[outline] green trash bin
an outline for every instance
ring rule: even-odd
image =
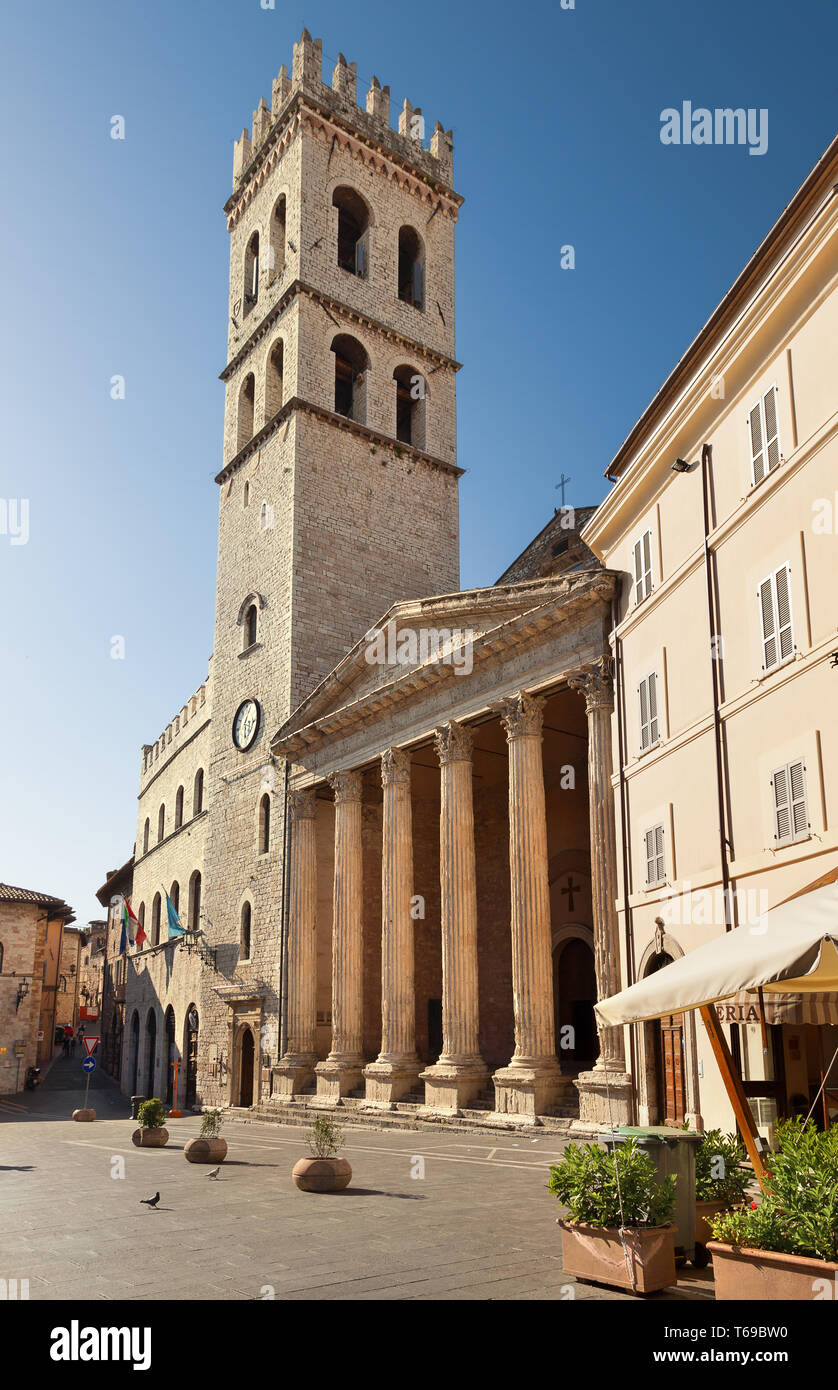
[[[661,1180],[672,1174],[676,1176],[676,1198],[674,1216],[676,1228],[675,1247],[677,1253],[692,1263],[696,1263],[696,1198],[695,1153],[704,1136],[693,1131],[679,1130],[661,1126],[640,1127],[622,1126],[612,1132],[599,1134],[599,1143],[608,1148],[634,1137],[640,1151],[648,1155],[654,1162]]]

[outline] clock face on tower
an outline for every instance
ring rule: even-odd
[[[253,699],[246,699],[239,707],[234,716],[232,732],[233,742],[237,749],[243,751],[250,747],[254,741],[258,732],[260,721],[260,708],[258,702]]]

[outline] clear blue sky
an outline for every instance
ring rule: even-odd
[[[140,745],[154,740],[205,676],[212,639],[217,490],[212,480],[221,460],[228,240],[221,208],[231,189],[232,145],[304,26],[322,39],[328,75],[339,50],[357,63],[362,94],[372,73],[391,86],[395,111],[405,96],[455,133],[455,185],[466,198],[458,229],[457,283],[460,453],[463,585],[490,583],[551,516],[562,471],[572,477],[567,500],[582,506],[605,496],[602,472],[646,404],[835,133],[837,8],[833,0],[708,0],[700,7],[666,0],[582,0],[531,4],[312,0],[262,9],[260,0],[43,0],[4,7],[5,70],[0,88],[6,167],[0,238],[3,268],[1,498],[29,498],[29,542],[15,547],[0,534],[2,777],[0,879],[67,897],[82,921],[101,914],[93,891],[133,850]],[[769,152],[756,158],[740,147],[664,147],[659,113],[686,100],[696,105],[769,109]],[[575,246],[576,270],[559,270],[557,246]],[[126,400],[111,401],[108,382],[115,373],[126,377]],[[114,114],[126,118],[125,142],[108,137]],[[125,660],[111,660],[110,641],[124,636]]]

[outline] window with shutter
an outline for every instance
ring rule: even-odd
[[[659,741],[659,723],[657,705],[657,674],[653,672],[642,681],[638,688],[640,712],[640,733],[641,751],[649,748]]]
[[[760,483],[766,475],[777,468],[781,461],[777,399],[777,387],[772,385],[762,398],[753,405],[748,413],[748,428],[751,459],[753,485]]]
[[[808,837],[810,831],[806,785],[805,764],[802,759],[774,770],[771,778],[774,812],[775,844],[789,843]]]
[[[763,650],[763,669],[767,671],[788,659],[794,653],[794,646],[791,601],[790,569],[785,564],[760,584],[758,592]]]
[[[635,603],[641,602],[652,590],[651,531],[646,530],[634,546]]]
[[[646,876],[646,886],[654,886],[665,881],[664,832],[664,825],[658,825],[645,832]]]

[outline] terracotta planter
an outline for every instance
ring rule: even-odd
[[[711,1218],[730,1208],[726,1201],[713,1201],[696,1201],[696,1223],[695,1240],[705,1246],[712,1240]]]
[[[759,1301],[776,1300],[809,1301],[833,1297],[838,1284],[838,1264],[810,1257],[734,1247],[720,1242],[711,1241],[707,1247],[713,1259],[716,1301]]]
[[[132,1142],[139,1147],[161,1147],[167,1144],[169,1136],[168,1131],[162,1127],[156,1128],[137,1128],[132,1135]]]
[[[228,1152],[228,1147],[225,1139],[221,1137],[208,1138],[204,1137],[196,1137],[187,1142],[184,1149],[184,1156],[191,1163],[219,1164],[223,1162]]]
[[[93,1122],[96,1118],[96,1111],[93,1109],[76,1109],[72,1115],[72,1120],[79,1122]]]
[[[311,1158],[301,1158],[291,1173],[295,1184],[300,1190],[311,1192],[328,1192],[344,1190],[348,1185],[352,1176],[351,1166],[347,1160],[338,1157],[325,1159]]]
[[[648,1294],[675,1284],[677,1280],[675,1261],[675,1226],[632,1228],[625,1232],[628,1260],[618,1230],[561,1220],[563,1271],[579,1278],[641,1294]]]

